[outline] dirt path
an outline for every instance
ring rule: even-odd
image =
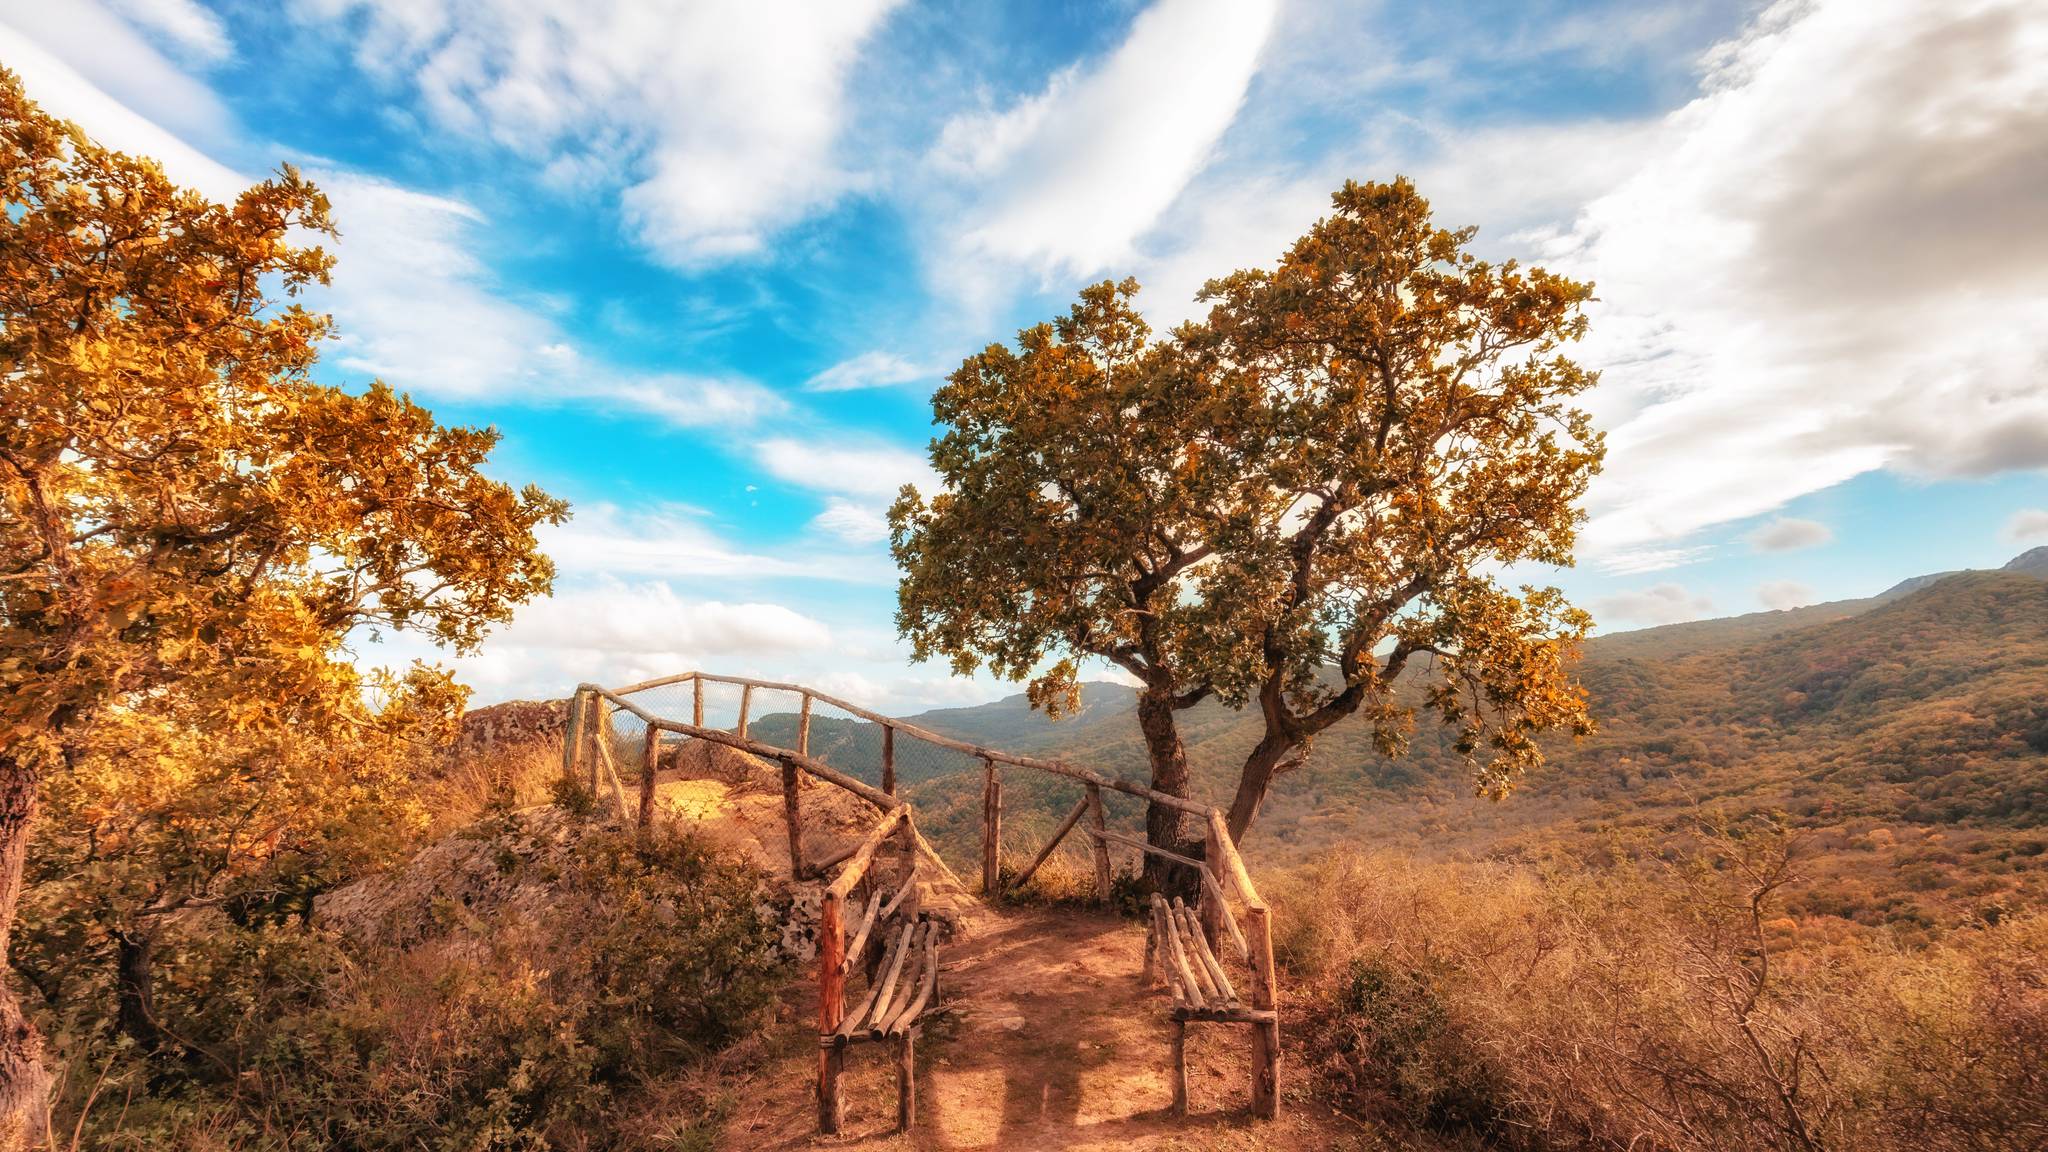
[[[1387,1149],[1405,1146],[1290,1091],[1280,1121],[1258,1124],[1249,1118],[1249,1039],[1243,1026],[1198,1024],[1188,1034],[1190,1114],[1183,1120],[1171,1117],[1164,993],[1142,981],[1143,932],[1130,921],[1066,909],[979,911],[965,939],[950,947],[941,973],[948,1013],[928,1026],[918,1052],[918,1130],[910,1139],[893,1135],[895,1087],[889,1050],[879,1045],[858,1045],[847,1060],[845,1131],[835,1138],[816,1137],[812,1088],[816,1056],[795,1051],[763,1073],[727,1125],[721,1148],[737,1150],[825,1147],[964,1150],[1209,1149]]]

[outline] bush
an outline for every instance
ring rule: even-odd
[[[358,953],[330,936],[298,925],[242,929],[223,923],[181,937],[160,993],[159,1011],[180,1046],[152,1060],[103,1043],[90,1055],[111,1073],[97,1084],[73,1083],[66,1104],[82,1111],[92,1147],[230,1147],[251,1149],[448,1150],[618,1146],[631,1106],[655,1081],[673,1076],[759,1027],[788,973],[773,949],[780,933],[755,872],[677,832],[649,837],[585,826],[552,906],[532,916],[506,910],[401,950]],[[133,1087],[131,1107],[108,1107]]]

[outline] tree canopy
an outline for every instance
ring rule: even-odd
[[[1240,271],[1205,286],[1208,317],[1155,340],[1136,309],[1134,281],[1089,287],[1069,314],[969,358],[934,397],[933,464],[945,483],[929,500],[907,488],[891,512],[892,548],[901,569],[898,624],[918,655],[1030,682],[1033,702],[1057,711],[1089,656],[1115,663],[1140,681],[1139,711],[1159,788],[1185,795],[1187,769],[1173,714],[1208,698],[1260,710],[1264,736],[1245,760],[1229,821],[1242,837],[1275,776],[1300,760],[1318,733],[1355,714],[1372,725],[1382,752],[1400,753],[1416,719],[1393,691],[1403,675],[1427,680],[1426,702],[1471,758],[1479,790],[1500,796],[1542,756],[1535,737],[1544,730],[1590,731],[1591,719],[1570,667],[1591,620],[1552,588],[1504,588],[1498,574],[1514,563],[1570,564],[1584,490],[1602,460],[1601,437],[1573,403],[1596,379],[1559,350],[1582,335],[1591,287],[1541,270],[1480,260],[1468,250],[1475,231],[1439,229],[1411,183],[1346,184],[1332,209],[1269,270]],[[1154,808],[1153,842],[1174,837],[1173,817]]]
[[[24,854],[44,781],[120,765],[152,773],[148,743],[109,760],[105,741],[118,732],[155,742],[169,725],[246,748],[261,733],[334,731],[377,724],[346,644],[359,629],[411,629],[460,650],[474,645],[519,602],[550,588],[553,567],[537,549],[534,528],[565,516],[565,505],[534,488],[516,490],[482,473],[495,431],[447,426],[379,382],[355,392],[317,382],[311,372],[332,324],[297,298],[327,277],[332,258],[312,241],[333,231],[327,199],[290,167],[224,205],[176,185],[152,162],[106,150],[31,104],[11,73],[0,76],[0,448],[0,961],[19,898]],[[0,1129],[40,1101],[38,1042],[10,993],[0,990]],[[242,814],[253,833],[291,822],[269,810]]]

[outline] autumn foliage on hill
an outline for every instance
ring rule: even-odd
[[[454,714],[462,695],[442,674],[422,668],[376,684],[357,671],[346,645],[356,629],[411,629],[457,649],[472,646],[517,603],[549,589],[553,568],[535,547],[534,527],[563,517],[566,506],[536,489],[517,490],[481,474],[496,433],[448,426],[379,383],[357,393],[317,383],[311,372],[332,324],[297,300],[326,277],[331,257],[311,243],[332,230],[326,198],[290,167],[224,205],[173,184],[154,163],[106,150],[30,103],[13,75],[0,76],[0,522],[0,962],[28,879],[59,884],[35,896],[38,932],[70,933],[68,964],[115,963],[122,1030],[145,1050],[167,1042],[152,1013],[153,939],[166,920],[191,906],[288,901],[292,887],[389,842],[414,819],[388,783],[394,748]],[[11,985],[0,989],[0,1148],[32,1130],[48,1083],[40,1040]]]

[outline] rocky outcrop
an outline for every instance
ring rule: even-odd
[[[449,752],[455,756],[487,755],[513,747],[560,740],[565,728],[567,700],[548,701],[510,701],[472,710],[463,715],[459,738]]]

